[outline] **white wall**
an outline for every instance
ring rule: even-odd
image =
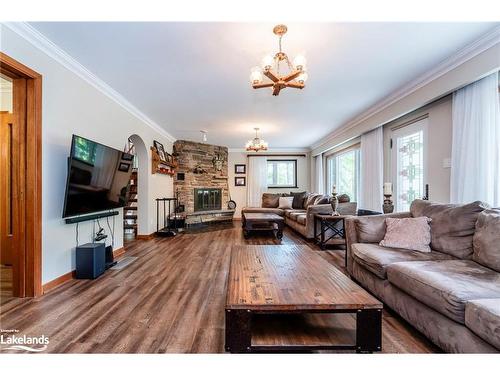
[[[229,150],[228,163],[229,189],[231,197],[237,204],[235,218],[241,218],[241,209],[247,205],[247,187],[234,186],[234,176],[245,176],[248,184],[248,174],[235,175],[234,170],[234,164],[246,164],[248,173],[248,160],[246,152],[237,152]],[[311,186],[310,182],[311,178],[311,167],[310,154],[306,152],[306,157],[275,156],[278,154],[273,152],[269,159],[280,159],[297,160],[297,188],[292,189],[290,188],[279,189],[275,188],[269,189],[269,192],[274,193],[297,191],[306,191],[310,192]]]
[[[0,111],[6,111],[12,113],[13,95],[13,90],[12,83],[1,77],[0,78]]]
[[[42,200],[42,284],[73,270],[75,266],[75,225],[67,225],[61,217],[62,213],[67,171],[67,159],[70,149],[71,136],[74,133],[122,150],[131,134],[138,134],[149,148],[155,139],[163,143],[169,153],[172,149],[171,142],[100,91],[54,60],[8,28],[2,26],[1,41],[1,51],[43,75],[42,130],[43,143],[42,160],[43,175],[42,182],[43,195]],[[173,182],[171,177],[162,175],[150,175],[151,163],[148,161],[148,200],[149,224],[143,233],[152,233],[155,229],[155,206],[154,197],[172,196]],[[122,209],[115,219],[115,249],[123,246],[123,230]],[[79,230],[81,244],[91,240],[92,223],[80,223]]]
[[[431,104],[389,123],[384,126],[384,181],[391,181],[391,158],[390,141],[392,130],[390,129],[412,122],[413,120],[423,116],[428,116],[428,142],[427,182],[429,185],[429,196],[430,200],[438,202],[447,203],[450,201],[450,178],[451,168],[443,163],[451,158],[452,136],[452,103],[451,96],[447,96]]]

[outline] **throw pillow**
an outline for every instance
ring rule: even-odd
[[[319,195],[315,200],[313,204],[314,205],[324,204],[328,204],[330,202],[330,198],[328,196],[324,195]]]
[[[306,198],[307,194],[307,192],[303,191],[305,192],[290,192],[290,194],[294,199],[293,198],[293,203],[292,205],[293,209],[303,209],[304,205],[304,199]]]
[[[431,245],[434,250],[454,256],[461,259],[471,259],[473,251],[473,236],[476,229],[476,222],[480,213],[489,207],[487,204],[479,201],[467,204],[441,204],[423,200],[414,200],[410,207],[410,211],[413,217],[417,217],[424,216],[432,219],[431,225]]]
[[[291,197],[279,197],[279,204],[278,208],[281,209],[292,209],[293,199],[295,198]]]
[[[318,197],[323,196],[320,194],[313,194],[315,193],[308,195],[304,202],[304,209],[307,209],[308,206],[313,205],[314,205],[314,203]]]
[[[479,214],[476,226],[476,230],[473,237],[473,247],[474,249],[472,259],[477,262],[496,271],[500,272],[500,209],[488,209]]]
[[[341,195],[337,197],[339,203],[345,203],[350,202],[350,197],[346,194],[341,194]]]
[[[386,232],[383,240],[378,244],[381,246],[419,251],[422,252],[430,252],[431,250],[429,245],[431,241],[431,229],[429,224],[431,219],[424,217],[419,217],[417,218],[404,218],[400,219],[396,218],[386,218]]]
[[[267,193],[263,193],[262,198],[262,207],[265,208],[277,208],[279,204],[279,200],[280,194]]]

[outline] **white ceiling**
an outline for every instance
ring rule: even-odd
[[[262,137],[274,148],[308,147],[406,83],[422,74],[493,28],[496,23],[328,23],[288,24],[288,31],[283,40],[283,49],[291,58],[300,52],[306,53],[308,61],[309,79],[304,90],[284,89],[277,98],[272,96],[270,89],[253,90],[249,83],[250,68],[259,64],[262,55],[277,50],[277,40],[272,32],[273,24],[246,23],[30,23],[40,32],[114,89],[177,139],[201,140],[199,130],[208,130],[208,142],[240,149],[252,135],[254,126],[260,127]]]

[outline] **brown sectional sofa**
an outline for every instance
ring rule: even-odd
[[[446,352],[467,353],[500,353],[500,209],[488,209],[486,204],[479,202],[463,205],[439,204],[418,200],[411,204],[410,212],[376,216],[354,217],[346,220],[347,255],[348,273],[361,284]],[[431,253],[426,253],[378,246],[385,233],[385,217],[415,217],[426,216],[431,218]]]
[[[285,224],[301,234],[308,239],[314,238],[314,214],[332,214],[332,208],[330,204],[325,202],[329,202],[329,196],[318,194],[305,194],[305,197],[300,205],[294,205],[298,208],[288,209],[282,209],[278,208],[279,200],[279,196],[291,196],[287,194],[280,194],[264,193],[262,199],[262,207],[246,207],[242,209],[242,214],[247,213],[273,213],[284,217]],[[344,215],[355,215],[357,208],[356,202],[339,203],[338,212]]]

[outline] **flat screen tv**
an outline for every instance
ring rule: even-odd
[[[134,156],[77,135],[73,135],[69,160],[65,199],[63,211],[63,218],[119,208],[127,205],[130,178]]]

